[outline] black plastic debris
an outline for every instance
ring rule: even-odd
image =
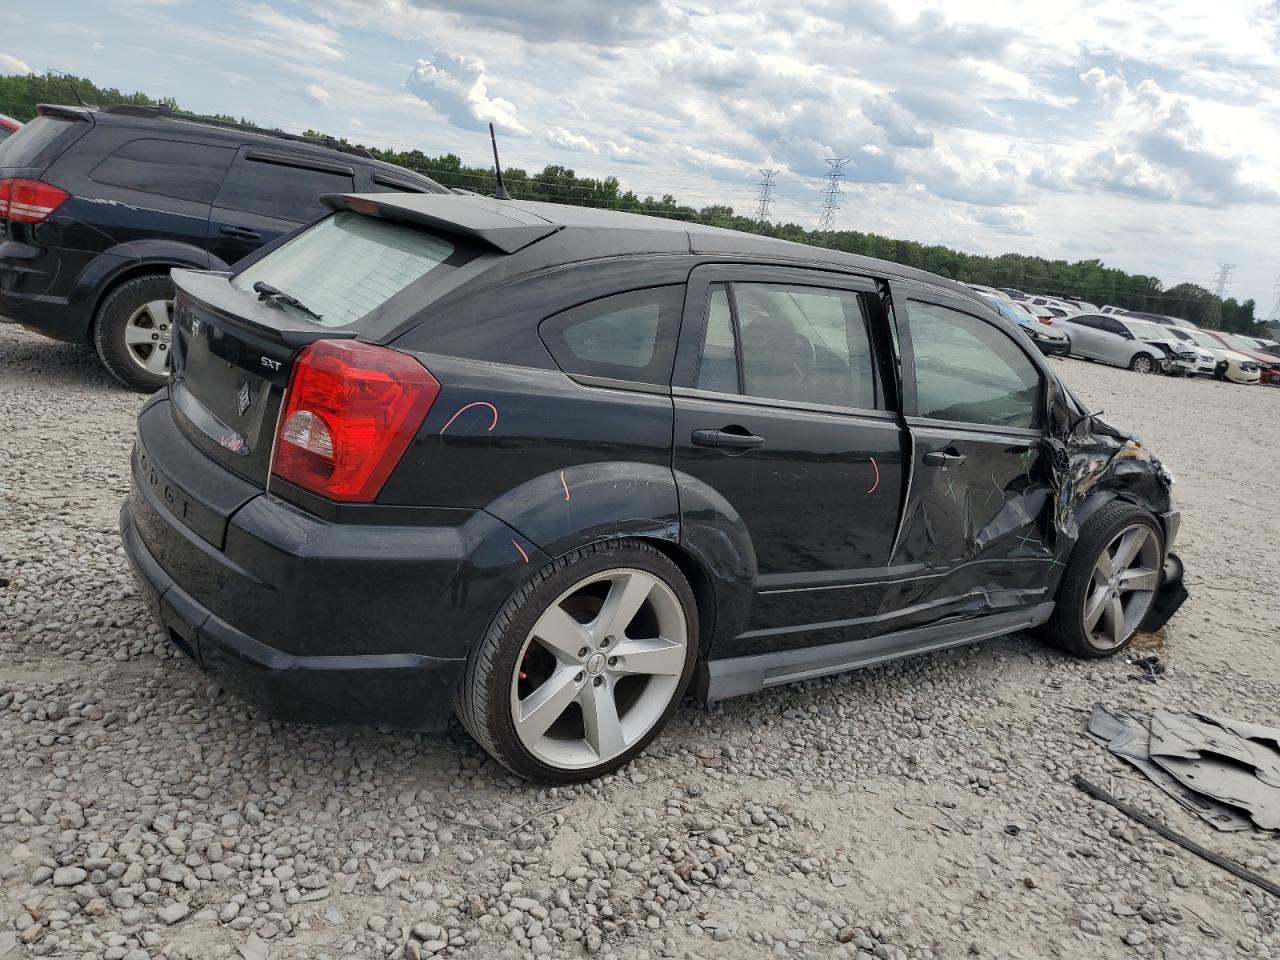
[[[1095,703],[1088,722],[1088,735],[1143,772],[1151,781],[1191,811],[1223,831],[1245,830],[1255,826],[1267,830],[1280,830],[1280,730],[1196,713],[1182,714],[1157,709],[1152,715],[1121,708],[1113,710]]]
[[[1154,683],[1158,678],[1166,672],[1166,665],[1158,655],[1149,655],[1131,660],[1130,664],[1142,671],[1142,678]]]

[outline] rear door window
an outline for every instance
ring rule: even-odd
[[[233,148],[214,146],[187,141],[166,139],[137,139],[122,145],[95,167],[88,176],[97,183],[210,204],[216,195],[235,153]]]
[[[237,159],[217,196],[217,206],[300,223],[313,219],[327,211],[319,199],[325,193],[350,193],[354,191],[353,174],[349,169],[325,168],[307,164],[305,159],[275,158],[255,157],[251,151]]]
[[[913,299],[908,301],[908,319],[914,358],[918,416],[938,420],[1031,429],[1039,426],[1042,388],[1039,370],[1013,339],[992,324],[954,309]]]
[[[558,366],[566,373],[661,385],[670,383],[684,294],[683,285],[668,285],[618,294],[586,303],[547,319],[539,326],[539,334]]]

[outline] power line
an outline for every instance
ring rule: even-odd
[[[836,211],[840,208],[839,200],[842,192],[840,182],[844,177],[843,168],[849,161],[845,158],[830,158],[825,161],[828,165],[827,182],[824,188],[822,205],[816,232],[829,238],[834,231]]]
[[[780,171],[776,169],[767,169],[761,168],[759,171],[762,178],[758,183],[759,191],[756,197],[757,205],[754,220],[761,226],[768,222],[771,213],[772,197],[772,192],[775,178]]]
[[[1206,325],[1213,329],[1221,326],[1221,306],[1227,289],[1231,280],[1231,274],[1236,264],[1217,263],[1219,270],[1215,277],[1215,299],[1211,304],[1209,313],[1206,319]]]

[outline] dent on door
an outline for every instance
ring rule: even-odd
[[[925,622],[944,616],[978,614],[1026,606],[1047,599],[1056,580],[1046,568],[1061,568],[1058,543],[1053,530],[1054,491],[1042,441],[1036,437],[1014,438],[997,434],[954,432],[934,428],[913,431],[912,470],[903,518],[891,561],[895,567],[916,567],[920,574],[897,583],[886,596],[881,610],[903,609],[907,619]]]

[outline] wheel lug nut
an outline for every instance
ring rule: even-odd
[[[619,657],[610,657],[608,660],[608,667],[616,667],[619,662]]]
[[[613,643],[615,638],[611,636],[606,636],[608,637],[604,638],[600,645],[602,649],[608,647]]]
[[[579,671],[575,677],[575,682],[581,683],[585,677],[585,672]]]
[[[604,682],[604,677],[598,676],[594,678],[593,682],[596,687],[602,686]]]
[[[586,657],[589,651],[587,647],[582,647],[578,652],[578,656],[581,658]]]

